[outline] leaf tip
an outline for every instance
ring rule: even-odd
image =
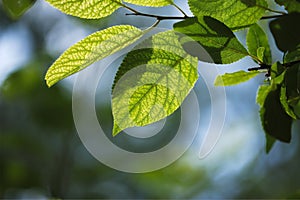
[[[222,75],[218,75],[220,76],[217,76],[214,82],[214,86],[218,87],[223,86],[225,86],[225,84],[224,84]]]
[[[46,86],[47,84],[48,88],[52,87],[55,83],[56,82],[51,81],[48,75],[48,73],[47,73],[44,80],[46,81]]]
[[[116,136],[122,131],[118,125],[114,124],[112,134],[113,138],[114,137]]]

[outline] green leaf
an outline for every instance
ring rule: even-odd
[[[14,19],[16,19],[23,15],[29,8],[31,8],[36,1],[37,0],[3,0],[3,6],[5,10],[9,15],[11,17]]]
[[[296,64],[288,68],[285,74],[285,84],[287,88],[287,96],[289,100],[294,98],[298,98],[300,95],[300,64]]]
[[[272,91],[273,87],[270,85],[261,85],[258,90],[257,94],[256,99],[257,104],[260,106],[260,113],[261,111],[263,106],[266,98],[271,91]],[[276,141],[275,138],[272,137],[266,133],[265,135],[266,139],[266,153],[269,153],[273,146]]]
[[[236,72],[232,73],[226,73],[223,75],[217,77],[214,84],[216,85],[214,86],[228,86],[235,85],[240,83],[245,82],[253,78],[259,74],[261,73],[257,71],[246,72],[241,70],[241,71]]]
[[[74,45],[64,52],[54,63],[48,70],[45,78],[49,87],[61,80],[85,68],[93,63],[110,55],[120,50],[133,43],[143,35],[143,31],[132,26],[126,25],[122,25],[118,26],[114,26],[104,30],[96,32],[90,35],[84,39]]]
[[[197,58],[188,55],[182,48],[178,40],[178,36],[172,31],[155,34],[151,39],[147,41],[128,54],[120,67],[115,79],[115,83],[113,89],[112,106],[114,121],[113,135],[115,136],[121,131],[127,128],[137,126],[144,126],[160,120],[170,115],[177,110],[194,85],[198,77],[197,69],[198,63]]]
[[[258,90],[256,98],[256,101],[259,106],[262,107],[264,103],[267,96],[272,89],[272,86],[268,85],[261,85]]]
[[[266,138],[266,153],[269,153],[271,150],[276,141],[276,139],[275,138],[270,136],[271,135],[265,134]]]
[[[67,14],[78,17],[82,18],[91,19],[97,19],[105,17],[110,15],[116,10],[120,7],[122,6],[121,0],[45,0],[48,2],[53,6],[59,10]]]
[[[256,23],[264,14],[268,6],[267,2],[264,0],[219,0],[215,1],[207,0],[188,0],[190,8],[194,15],[198,17],[205,16],[209,16],[217,19],[227,25],[230,29],[235,30],[247,27],[251,25]]]
[[[231,30],[222,23],[210,17],[203,16],[205,17],[191,18],[187,19],[174,25],[174,29],[179,32],[188,36],[199,43],[210,55],[215,63],[220,64],[227,64],[232,63],[239,60],[244,57],[249,55],[247,51],[234,35]],[[199,58],[200,61],[204,58]]]
[[[292,104],[293,111],[295,114],[296,116],[297,114],[297,119],[300,119],[300,100],[298,100],[298,103],[293,105]]]
[[[280,92],[280,101],[284,109],[288,115],[294,119],[297,119],[297,117],[294,113],[292,109],[288,103],[288,100],[286,94],[286,87],[282,86]]]
[[[173,0],[153,0],[149,1],[141,0],[124,0],[125,2],[138,5],[143,6],[156,7],[160,7],[169,5],[173,4]]]
[[[288,106],[285,106],[292,109],[287,111],[295,120],[295,116],[297,117],[296,118],[300,119],[300,69],[300,64],[296,63],[288,68],[286,71],[284,84],[286,92],[285,96],[281,97],[288,102],[283,102],[288,104]],[[300,60],[300,50],[299,45],[296,50],[288,52],[285,56],[284,60],[285,62],[286,63],[298,61]]]
[[[283,65],[279,62],[274,63],[271,67],[271,71],[270,69],[271,75],[271,81],[277,84],[281,84],[284,78],[285,69]]]
[[[297,48],[290,51],[285,55],[284,59],[284,63],[293,62],[300,60],[300,45],[299,45],[296,47]]]
[[[280,88],[275,89],[277,90],[271,90],[266,97],[266,98],[263,105],[260,110],[260,115],[263,128],[266,134],[268,134],[273,137],[283,142],[285,142],[289,143],[291,139],[291,132],[292,118],[288,115],[286,113],[281,104],[280,99]]]
[[[284,6],[286,10],[290,13],[295,12],[300,12],[300,4],[299,0],[275,0],[276,2],[277,3],[282,6]]]
[[[300,36],[299,38],[300,32],[300,26],[294,24],[298,24],[300,20],[300,13],[290,13],[292,14],[285,15],[275,20],[271,21],[269,26],[270,26],[271,31],[275,39],[276,44],[279,49],[284,52],[290,51],[296,49],[298,45],[299,47],[300,41]]]
[[[298,63],[288,68],[285,74],[285,82],[284,82],[286,89],[286,96],[288,104],[292,108],[294,112],[298,117],[299,119],[299,111],[300,93],[300,64]]]
[[[257,53],[257,58],[261,61],[263,61],[265,58],[265,47],[259,47],[258,49],[257,47],[256,55]],[[255,59],[254,61],[256,61]]]
[[[266,64],[271,64],[272,62],[272,57],[270,48],[269,44],[268,39],[265,33],[258,24],[255,24],[250,27],[250,28],[247,35],[247,44],[249,53],[254,56],[259,57],[263,57],[263,59],[261,61]]]

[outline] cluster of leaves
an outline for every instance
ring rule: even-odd
[[[146,66],[132,77],[130,83],[115,92],[115,84],[113,88],[113,94],[112,103],[114,119],[113,136],[129,127],[147,125],[172,114],[181,104],[197,80],[197,60],[203,59],[186,48],[191,40],[188,37],[200,44],[209,54],[215,64],[231,64],[249,55],[257,63],[258,67],[223,75],[216,78],[215,85],[220,86],[234,85],[251,79],[261,73],[265,73],[268,78],[265,84],[258,89],[257,102],[260,106],[260,114],[263,127],[267,136],[267,151],[269,151],[275,140],[290,142],[292,121],[300,118],[300,31],[296,24],[300,19],[300,2],[296,0],[274,0],[278,4],[285,7],[285,12],[277,11],[270,9],[266,0],[187,0],[194,16],[187,16],[184,11],[171,0],[155,0],[149,1],[135,0],[45,0],[53,6],[66,14],[87,19],[99,19],[110,15],[116,10],[123,7],[128,10],[134,15],[154,18],[158,21],[148,29],[144,30],[128,25],[118,25],[94,33],[72,46],[59,57],[49,69],[46,75],[46,80],[49,87],[61,80],[118,51],[138,41],[144,34],[163,20],[182,20],[174,25],[174,31],[169,31],[156,34],[143,43],[151,43],[151,48],[140,49],[136,48],[127,55],[120,67],[114,82],[121,81],[121,77],[128,72],[141,65]],[[175,6],[184,16],[161,16],[143,13],[131,8],[130,4],[154,7]],[[279,49],[284,53],[284,59],[274,62],[266,33],[257,23],[263,19],[272,19],[269,24],[271,32]],[[242,29],[248,29],[247,38],[247,48],[242,45],[233,33]],[[12,7],[14,1],[3,1],[5,7]],[[29,8],[27,1],[23,0],[25,8]],[[179,74],[175,80],[172,70]],[[155,104],[159,104],[163,107],[158,109]],[[26,9],[19,9],[21,14]],[[182,84],[183,78],[188,83]],[[165,64],[172,69],[164,68]],[[187,37],[181,37],[178,33],[182,34]],[[273,12],[277,15],[267,15]],[[154,81],[149,84],[149,79]],[[129,112],[123,110],[129,108]]]

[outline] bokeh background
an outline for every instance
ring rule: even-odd
[[[222,136],[213,151],[203,160],[198,159],[197,152],[210,119],[210,98],[201,77],[196,87],[201,109],[201,120],[198,138],[184,156],[166,168],[153,172],[142,174],[131,174],[117,171],[102,164],[87,151],[77,135],[72,116],[72,86],[76,75],[66,79],[50,89],[45,85],[44,76],[47,69],[59,55],[71,45],[93,32],[118,24],[131,24],[138,27],[149,27],[154,23],[153,19],[134,16],[124,16],[128,11],[121,8],[111,16],[101,20],[83,20],[63,14],[42,0],[38,0],[35,5],[18,20],[12,20],[7,14],[0,3],[0,198],[38,199],[59,198],[135,199],[152,198],[204,199],[211,198],[300,198],[300,177],[299,140],[300,124],[297,120],[293,125],[293,138],[291,144],[277,142],[269,154],[265,154],[265,137],[259,121],[258,106],[255,102],[256,90],[265,80],[264,74],[242,85],[227,88],[227,116]],[[96,106],[100,123],[110,135],[112,124],[110,97],[110,85],[113,80],[113,75],[117,69],[117,63],[108,74],[106,79],[100,82]],[[123,136],[115,138],[115,143],[124,148],[148,148],[142,151],[157,148],[173,138],[169,135],[176,131],[180,110],[167,119],[166,127],[160,136],[147,145]],[[218,67],[221,73],[245,69],[256,65],[249,57],[236,63]],[[135,7],[144,12],[171,15],[181,15],[174,7],[157,8],[149,8]],[[274,60],[281,60],[282,55],[277,49],[271,36],[270,40]],[[173,21],[163,21],[159,27],[172,28]],[[177,4],[188,12],[186,1],[178,0]],[[243,44],[246,31],[236,33]],[[268,21],[262,21],[261,25],[268,32]],[[200,63],[204,67],[208,65]],[[271,7],[275,6],[270,2]]]

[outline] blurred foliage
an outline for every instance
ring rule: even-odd
[[[5,9],[5,10],[12,19],[16,19],[22,16],[27,10],[31,8],[36,1],[37,0],[3,0],[3,5]]]
[[[300,198],[300,180],[298,174],[300,164],[299,155],[299,146],[296,142],[291,148],[287,148],[289,152],[296,152],[291,155],[279,148],[275,148],[269,157],[259,156],[244,167],[241,172],[233,172],[229,180],[215,177],[217,172],[222,173],[227,170],[223,165],[226,161],[225,159],[212,164],[213,169],[193,165],[181,159],[170,166],[152,173],[140,174],[129,174],[116,171],[103,165],[91,156],[78,138],[72,119],[71,104],[71,92],[61,83],[50,89],[47,88],[43,79],[47,68],[55,60],[47,51],[45,45],[47,34],[58,21],[54,16],[44,21],[36,16],[34,12],[24,16],[17,22],[12,20],[4,14],[2,7],[0,5],[0,33],[17,24],[21,24],[29,30],[33,40],[33,55],[28,63],[24,63],[18,70],[11,74],[1,86],[0,93],[0,199],[69,198],[143,199],[148,198],[170,199],[207,197],[218,198]],[[102,25],[98,21],[74,20],[90,28],[102,28],[112,23],[110,18],[106,18]],[[107,112],[104,116],[112,120],[111,107],[106,107]],[[299,123],[294,123],[294,133],[299,133],[300,128]],[[106,127],[110,127],[111,120],[102,119],[107,123]],[[124,19],[116,14],[111,18],[120,17],[112,21]],[[138,20],[140,24],[148,23],[145,20]],[[294,134],[295,140],[299,140],[299,136]],[[280,161],[272,163],[277,157]],[[69,16],[70,21],[75,19]]]
[[[47,66],[51,60],[48,56],[41,56],[33,59],[34,61],[9,76],[3,85],[1,91],[1,139],[0,145],[1,165],[3,173],[0,184],[1,191],[0,196],[7,198],[19,198],[26,194],[31,192],[48,197],[69,198],[121,198],[125,197],[132,198],[174,198],[179,196],[186,197],[192,192],[196,193],[207,184],[196,187],[197,181],[206,179],[204,173],[201,169],[196,169],[184,163],[179,163],[160,171],[143,175],[131,175],[114,171],[100,164],[86,152],[76,136],[72,119],[70,92],[59,85],[49,89],[44,84],[43,75],[46,71],[40,66]],[[184,174],[188,171],[189,175]]]

